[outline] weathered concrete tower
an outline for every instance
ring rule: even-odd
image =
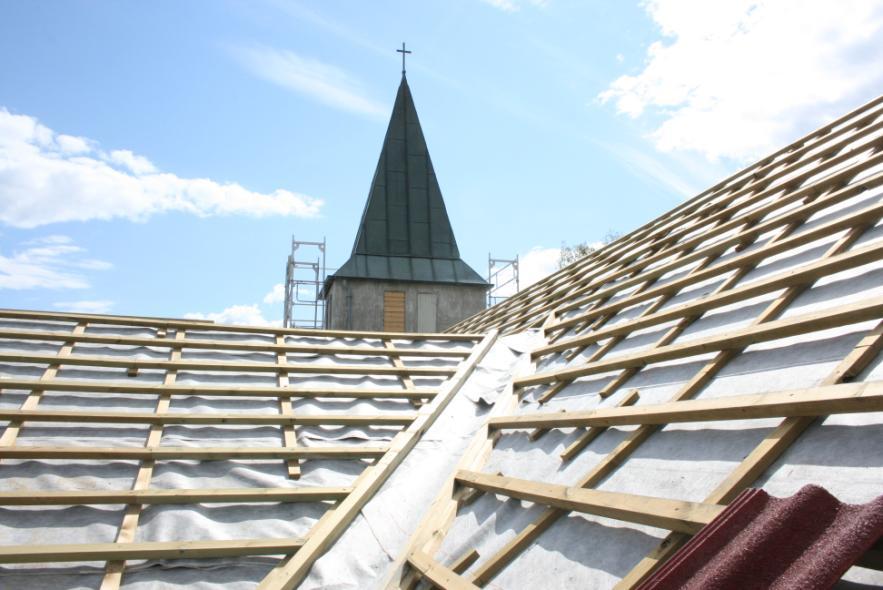
[[[404,71],[368,198],[349,260],[325,280],[322,296],[325,300],[325,328],[330,329],[437,332],[485,308],[488,283],[461,259]]]

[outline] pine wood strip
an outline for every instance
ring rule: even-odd
[[[583,277],[583,278],[568,286],[566,290],[565,289],[569,303],[555,308],[559,311],[568,311],[582,306],[584,302],[580,299],[573,300],[572,293],[581,293],[580,289],[575,291],[577,286],[585,284],[588,277]],[[550,302],[547,303],[547,306],[537,308],[540,313],[544,312],[548,306],[555,307],[551,302],[560,299],[556,297],[550,297]],[[794,194],[794,198],[801,198],[804,196],[805,190],[801,188],[801,191]],[[495,324],[507,329],[512,323],[504,321],[504,322]],[[863,163],[860,166],[864,168],[875,163],[875,160],[869,164]],[[641,261],[640,266],[645,266],[648,261]],[[603,283],[604,282],[608,281],[608,277],[604,277]],[[561,295],[562,299],[566,294],[563,292]],[[708,232],[703,235],[708,238]],[[840,184],[839,180],[833,184]],[[811,188],[818,189],[817,185]],[[736,248],[741,248],[737,243]],[[778,199],[779,203],[781,203],[782,199]],[[858,172],[853,172],[852,175],[853,175]],[[853,153],[849,156],[852,157]]]
[[[760,211],[772,212],[782,208],[785,204],[846,183],[858,173],[879,163],[880,154],[869,156],[866,160],[848,166],[844,169],[835,172],[809,185],[785,194],[769,205],[735,216],[742,220],[754,221],[761,218]],[[598,283],[609,282],[620,277],[616,276],[606,277],[601,281],[587,282],[590,277],[584,277],[567,286],[564,290],[549,297],[549,301],[545,305],[538,308],[538,313],[544,313],[558,298],[566,293],[569,303],[555,308],[560,312],[568,311],[584,305],[585,301],[580,298],[595,288]],[[787,184],[793,186],[828,169],[854,158],[859,151],[875,152],[880,147],[880,138],[874,138],[849,152],[827,160],[796,177],[790,179]],[[628,262],[634,262],[629,268],[642,268],[671,254],[669,250],[658,255],[639,260],[629,257],[624,258]],[[768,197],[782,188],[778,186],[770,190],[762,191],[750,199],[738,204],[737,209],[741,210]],[[688,240],[683,240],[676,248],[681,248],[695,240],[705,241],[723,231],[705,231]],[[696,226],[689,226],[675,232],[678,238],[695,231]],[[500,323],[501,328],[507,327],[511,322]],[[730,228],[721,225],[721,230],[725,231]],[[711,215],[707,221],[715,220],[715,216]],[[728,214],[732,214],[736,212],[730,208]],[[727,210],[726,207],[714,215]],[[861,188],[862,183],[855,184]]]
[[[399,355],[396,354],[396,348],[392,340],[387,339],[383,341],[385,349],[391,353],[391,360],[394,366],[401,369],[405,369],[405,366]],[[415,389],[415,385],[409,375],[403,373],[399,378],[403,386],[406,391],[412,391]],[[419,407],[421,404],[420,400],[416,399],[411,399],[411,404],[415,407]]]
[[[494,555],[480,565],[472,575],[472,581],[481,586],[485,585],[541,535],[546,530],[568,512],[549,508]],[[642,425],[633,431],[577,483],[578,487],[589,488],[601,482],[616,469],[658,429],[657,425]],[[671,401],[676,402],[687,400],[696,396],[730,360],[739,354],[742,349],[721,350],[697,372],[673,397]],[[787,289],[764,309],[752,325],[757,326],[769,321],[784,308],[782,304],[790,303],[799,291],[808,286]],[[861,228],[853,227],[826,252],[824,256],[832,256],[841,252],[862,234]],[[750,271],[750,266],[746,265],[737,269],[717,290],[722,291],[733,287]],[[772,242],[787,242],[789,234],[797,228],[796,224],[791,224],[782,229]],[[693,320],[686,318],[679,324],[685,326]]]
[[[367,338],[371,339],[392,338],[410,340],[436,340],[444,342],[454,341],[463,342],[478,342],[484,337],[481,333],[460,333],[454,334],[405,332],[399,333],[292,328],[222,324],[218,324],[201,320],[191,320],[110,315],[61,312],[49,312],[29,310],[0,309],[0,318],[52,321],[74,321],[105,325],[141,326],[157,328],[190,330],[204,332],[252,333],[258,335],[278,335],[308,336],[325,339],[334,337],[347,338]]]
[[[337,539],[349,525],[363,507],[401,463],[423,435],[432,425],[465,383],[475,368],[496,340],[497,332],[492,330],[474,349],[471,355],[460,365],[456,374],[444,384],[440,393],[432,402],[419,409],[417,419],[393,438],[388,451],[376,464],[364,470],[354,484],[354,491],[335,508],[327,512],[313,528],[303,548],[268,574],[258,587],[263,590],[277,589],[290,590],[298,586],[307,575],[312,565]]]
[[[875,243],[864,247],[842,253],[836,256],[825,258],[754,281],[748,284],[725,291],[707,295],[696,300],[624,322],[545,347],[539,348],[532,352],[532,356],[540,357],[577,346],[585,346],[605,339],[630,333],[634,331],[658,325],[672,320],[699,314],[740,301],[786,288],[811,283],[824,276],[854,268],[883,259],[883,243]]]
[[[623,340],[624,338],[612,338],[587,359],[587,363],[598,360]],[[591,332],[599,329],[615,317],[615,314],[607,314],[580,323],[584,326],[589,324]],[[569,382],[561,382],[562,387],[554,387],[538,399],[539,404],[545,403],[566,386]],[[657,281],[659,277],[653,277],[642,283],[631,295],[637,295],[650,289]],[[669,297],[663,296],[656,301],[643,311],[641,315],[651,314],[665,303]],[[581,346],[570,349],[565,356],[566,360],[570,361],[584,351],[586,347]],[[711,263],[715,257],[709,256],[690,272],[691,274]],[[592,307],[600,307],[609,301],[613,295],[611,294],[596,301]],[[693,250],[685,250],[678,254],[676,260],[682,258]],[[568,328],[563,328],[556,333],[563,336]],[[550,328],[554,323],[544,327],[544,333],[546,328]],[[636,270],[630,277],[641,271]],[[577,330],[579,330],[579,324],[575,324]]]
[[[878,298],[870,298],[856,303],[833,307],[823,311],[808,313],[784,319],[753,325],[727,333],[701,338],[679,344],[673,344],[649,350],[619,355],[613,358],[583,365],[544,372],[515,379],[514,383],[518,388],[601,373],[611,370],[638,367],[669,360],[686,358],[706,353],[732,349],[740,349],[753,344],[861,322],[879,317],[883,311],[883,302]]]
[[[154,489],[139,489],[112,491],[106,490],[52,491],[37,490],[22,492],[8,492],[0,493],[0,506],[83,505],[134,504],[140,505],[171,504],[220,503],[265,503],[281,502],[290,503],[330,501],[342,500],[352,489],[345,487],[305,487],[295,488],[283,487],[278,488]]]
[[[299,538],[284,538],[280,539],[249,539],[202,541],[119,543],[28,545],[0,546],[0,563],[33,563],[102,561],[107,559],[126,560],[185,559],[231,557],[254,555],[267,555],[288,554],[296,551],[304,545],[304,540]]]
[[[282,443],[285,448],[297,448],[297,438],[294,423],[287,423],[282,426]],[[287,366],[287,352],[282,348],[285,344],[285,335],[278,334],[276,337],[276,345],[279,346],[276,353],[276,364],[282,367]],[[280,416],[284,418],[292,418],[294,413],[291,399],[287,397],[278,397],[277,402]],[[301,470],[297,459],[286,461],[286,469],[288,477],[292,479],[299,479],[301,475]],[[289,384],[289,376],[287,370],[280,369],[277,374],[277,384],[280,389],[288,388]]]
[[[50,381],[54,380],[61,365],[57,362],[49,364],[38,381],[31,380],[30,392],[21,406],[22,410],[27,411],[35,409],[38,405]],[[0,439],[0,448],[14,445],[20,433],[22,426],[20,422],[12,421],[5,429]],[[75,344],[66,340],[56,355],[56,359],[70,356]],[[72,330],[68,337],[73,338],[83,333],[87,327],[87,322],[79,322]],[[0,380],[0,386],[4,389],[10,389],[5,380]]]
[[[811,215],[870,189],[883,185],[883,172],[879,172],[858,183],[852,184],[832,191],[823,197],[815,198],[819,189],[797,191],[746,215],[747,219],[737,218],[718,227],[719,233],[736,228],[747,221],[761,219],[764,215],[778,211],[783,206],[778,203],[783,200],[791,202],[813,198],[809,202],[764,220],[743,231],[736,233],[695,250],[675,263],[663,263],[629,279],[625,279],[586,297],[581,297],[579,292],[570,293],[567,303],[557,308],[558,314],[584,306],[593,299],[618,292],[629,286],[634,285],[651,276],[661,276],[686,264],[712,254],[721,253],[740,244],[744,239],[752,239],[767,232],[794,222],[802,222]],[[778,243],[775,248],[763,248],[730,259],[724,264],[709,268],[708,273],[719,268],[734,268],[773,254],[782,252],[851,227],[873,223],[881,217],[881,204],[878,202],[791,237],[791,241]],[[563,320],[548,330],[567,326],[586,319],[585,313]],[[707,241],[710,236],[700,235],[678,246],[680,250]],[[883,152],[876,157],[883,164]]]
[[[541,535],[547,529],[567,512],[555,509],[549,509],[544,512],[476,570],[471,577],[479,585],[486,584]],[[618,467],[623,462],[656,430],[657,426],[647,425],[640,427],[627,435],[626,439],[615,448],[579,481],[578,486],[588,488],[598,484]],[[693,398],[733,356],[734,352],[722,352],[709,362],[674,395],[672,402]],[[720,285],[716,291],[723,291],[733,287],[749,272],[752,266],[745,266],[740,268]],[[657,343],[670,342],[670,338],[686,329],[697,317],[683,319],[665,334]],[[785,239],[797,227],[796,223],[784,228],[773,238],[773,242]],[[619,378],[625,378],[622,372]]]
[[[773,434],[762,442],[718,488],[729,490],[731,495],[712,493],[710,500],[722,503],[729,502],[792,444],[816,418],[810,417],[798,418],[787,418]],[[618,583],[617,589],[630,588],[651,573],[657,565],[674,553],[685,541],[684,537],[670,536],[649,555],[640,562]],[[871,353],[875,345],[883,345],[883,322],[878,327],[880,334],[875,331],[865,338],[839,365],[822,385],[833,385],[840,377],[850,371],[858,372],[876,355]],[[789,287],[759,315],[754,324],[766,322],[779,315],[809,285]],[[865,231],[865,227],[854,227],[838,239],[824,254],[823,258],[832,257],[844,252],[858,240]],[[880,338],[880,343],[874,344]]]
[[[402,369],[397,367],[366,365],[289,364],[222,361],[189,361],[185,360],[171,361],[138,359],[91,355],[68,356],[59,359],[53,355],[10,353],[0,353],[0,362],[36,364],[50,364],[57,362],[62,365],[107,367],[170,370],[252,372],[277,372],[284,369],[290,373],[307,374],[376,375],[407,375],[436,376],[451,375],[456,371],[456,367],[409,367]]]
[[[653,345],[652,350],[656,350],[671,343],[695,321],[700,317],[701,313],[682,316],[678,322],[664,333]],[[756,266],[757,262],[753,262],[739,268],[720,284],[710,295],[712,297],[729,292]],[[630,367],[623,370],[606,384],[599,392],[600,397],[605,398],[610,396],[639,371],[641,367]],[[595,436],[591,429],[562,453],[562,460],[569,460],[581,449],[585,447]],[[638,316],[637,320],[656,315],[657,310],[674,296],[678,291],[670,291],[664,293]],[[770,244],[774,244],[786,239],[798,228],[798,223],[793,223],[786,226],[775,236],[770,240]],[[707,257],[689,273],[685,276],[685,280],[696,277],[713,261],[713,257]],[[564,381],[564,386],[557,388],[553,386],[542,398],[547,401],[572,381]],[[627,336],[623,334],[611,337],[610,342],[619,342]],[[641,295],[637,292],[634,296]]]
[[[384,584],[378,585],[389,590],[415,587],[420,581],[420,575],[412,569],[408,572],[405,566],[409,554],[414,551],[419,551],[433,557],[436,554],[449,528],[456,516],[459,507],[468,503],[469,499],[465,492],[474,491],[455,485],[456,472],[461,469],[478,470],[485,464],[491,452],[497,436],[492,436],[486,421],[475,433],[458,460],[456,467],[445,480],[417,527],[413,531],[406,546],[390,567]],[[490,416],[505,415],[515,411],[518,406],[518,397],[513,387],[507,387],[499,396],[490,412]],[[460,573],[477,558],[477,554],[474,550],[463,556],[450,566],[452,570]]]
[[[722,503],[729,503],[744,489],[749,486],[786,451],[810,425],[817,421],[818,417],[789,417],[782,421],[740,464],[706,499]],[[883,322],[881,322],[859,342],[822,383],[825,386],[848,381],[870,365],[883,348]],[[662,543],[636,565],[615,587],[619,590],[626,590],[636,586],[676,552],[689,538],[684,535],[669,535]]]
[[[623,371],[604,386],[599,392],[599,396],[603,398],[609,397],[636,373],[637,369],[632,368]],[[626,338],[626,333],[611,338],[586,360],[587,363],[596,362]],[[537,399],[540,404],[546,403],[572,383],[572,380],[560,380],[553,385]],[[672,291],[662,295],[641,312],[640,317],[652,315],[676,294]],[[669,330],[663,337],[654,344],[654,349],[668,344],[676,338],[684,328]],[[686,276],[690,277],[695,275],[714,261],[718,255],[710,255],[699,262]],[[643,283],[631,295],[636,296],[650,289],[658,278],[653,278]],[[616,314],[608,314],[599,318],[592,325],[593,330],[601,327]],[[574,448],[584,448],[596,435],[586,433],[587,442],[583,444],[578,441]],[[581,346],[571,350],[577,353],[566,357],[570,361],[586,347]],[[692,250],[683,250],[675,260],[685,257]],[[533,352],[530,358],[535,358]]]
[[[424,577],[431,583],[440,588],[454,590],[477,590],[476,586],[466,580],[461,576],[451,569],[447,568],[424,553],[418,551],[411,554],[408,559],[410,565],[419,570]]]
[[[538,404],[545,404],[571,384],[573,380],[562,380],[554,383],[536,399]],[[600,359],[621,342],[623,338],[611,338],[587,358],[585,362],[594,362]],[[590,326],[591,331],[599,328],[614,318],[615,314],[608,314],[595,319]],[[586,347],[576,347],[569,350],[565,355],[565,359],[569,362],[584,351]],[[656,279],[651,279],[644,283],[636,291],[641,292],[651,287]],[[538,430],[531,434],[531,440],[535,440],[544,434],[544,430]],[[605,304],[611,297],[606,297],[596,302],[596,306]],[[560,336],[566,333],[566,328],[556,334]],[[539,358],[531,354],[531,360]],[[550,313],[550,318],[554,318],[555,314]],[[663,304],[660,299],[659,305]]]
[[[135,541],[137,528],[143,507],[141,504],[128,504],[115,540],[119,544],[127,544]],[[125,572],[126,564],[125,560],[112,560],[107,562],[100,590],[117,590],[120,586]],[[143,490],[149,488],[156,462],[147,459],[140,464],[133,483],[133,490]],[[164,424],[160,422],[153,422],[150,427],[144,446],[150,449],[159,447],[163,435]],[[167,393],[163,393],[158,397],[156,406],[153,416],[160,416],[168,412],[172,397]],[[163,386],[173,385],[177,377],[177,369],[168,369],[164,377]],[[179,361],[181,357],[181,348],[174,347],[169,350],[169,361],[174,362]],[[186,336],[186,331],[178,330],[175,335],[175,341],[180,343]]]
[[[477,489],[525,501],[534,502],[566,511],[574,511],[676,531],[694,534],[716,517],[725,508],[716,504],[691,502],[646,496],[557,485],[510,477],[492,475],[464,470],[457,473],[457,483]]]
[[[744,180],[740,181],[737,193],[730,192],[725,204],[729,204],[746,191],[767,187],[776,179],[791,173],[797,166],[790,165],[795,163],[805,167],[810,161],[799,162],[798,158],[804,153],[813,149],[815,144],[803,142],[787,146],[775,154],[749,168],[730,176],[731,180],[741,176]],[[658,226],[656,231],[669,233],[666,228],[683,227],[688,220],[677,214],[681,206],[669,213],[652,221],[617,241],[624,243],[631,241],[632,236],[637,236],[651,226]],[[846,135],[858,130],[857,135],[861,137],[869,135],[879,124],[867,127],[878,116],[879,112],[872,112],[848,126],[839,129],[830,137],[816,133],[810,135],[827,141],[840,135]],[[518,295],[523,299],[536,299],[539,287],[548,290],[548,285],[563,282],[561,278],[572,273],[579,262],[589,267],[593,260],[582,259],[564,271],[554,274],[541,281],[533,287],[523,291]],[[718,193],[726,189],[730,181],[723,181],[683,205],[692,215],[704,205],[708,195],[712,198],[720,197]],[[502,304],[463,321],[454,327],[461,329],[467,325],[489,325],[493,322],[485,321],[493,315],[502,315],[506,310],[501,308],[507,305],[508,301]],[[812,162],[821,158],[822,163],[835,153],[839,152],[856,141],[856,137],[847,137],[836,144],[828,146],[823,154],[813,156]],[[787,166],[772,177],[766,179],[765,172],[771,170],[781,163],[776,161],[778,154],[790,153]],[[601,250],[605,254],[616,249],[607,247]],[[847,115],[844,120],[860,112],[856,111]],[[753,202],[743,203],[739,207],[750,206]],[[760,167],[759,171],[752,174],[750,170]],[[851,150],[849,157],[854,156],[856,152]],[[814,172],[819,172],[819,167],[813,167]],[[728,208],[719,205],[716,210]],[[744,186],[749,179],[751,184]],[[613,253],[619,255],[618,251]]]
[[[9,390],[28,390],[38,387],[45,391],[79,392],[86,393],[157,395],[164,393],[171,395],[192,395],[214,397],[285,397],[289,398],[396,399],[432,398],[437,394],[438,388],[418,388],[413,391],[405,391],[389,388],[352,387],[316,388],[291,387],[284,389],[275,387],[179,385],[156,385],[121,382],[102,383],[71,380],[55,380],[46,383],[32,379],[9,379],[0,377],[0,387]]]
[[[465,553],[455,562],[451,564],[450,569],[458,574],[462,574],[481,557],[477,550],[472,549]]]
[[[226,350],[246,352],[298,353],[313,354],[366,356],[447,357],[466,358],[470,350],[437,348],[421,349],[416,348],[392,349],[368,346],[361,346],[289,344],[284,342],[284,335],[278,334],[275,343],[266,343],[242,342],[188,338],[182,342],[182,349],[207,350]],[[77,343],[138,346],[160,348],[170,348],[178,344],[159,335],[155,338],[82,333],[73,338],[69,334],[36,330],[5,329],[0,329],[0,338],[12,340],[41,341],[73,341]]]
[[[299,414],[258,414],[242,412],[228,413],[217,412],[205,413],[173,412],[153,413],[128,411],[120,412],[97,412],[54,410],[8,410],[0,408],[0,421],[22,421],[76,423],[147,424],[167,425],[171,424],[202,425],[226,424],[232,425],[279,426],[312,425],[343,426],[407,426],[416,417],[416,413],[390,413],[369,415],[347,414],[317,414],[313,415]]]
[[[604,427],[639,424],[664,424],[686,422],[753,419],[796,416],[815,416],[845,413],[857,413],[883,411],[883,382],[869,382],[733,396],[703,400],[690,400],[634,407],[608,408],[586,411],[547,413],[531,413],[490,419],[490,429],[594,427]]]
[[[383,456],[388,448],[383,446],[331,446],[287,448],[267,447],[168,447],[146,448],[97,447],[87,446],[78,447],[66,446],[62,447],[50,446],[16,446],[0,448],[0,458],[25,459],[65,459],[168,460],[227,460],[250,459],[258,460],[281,459],[375,459]]]

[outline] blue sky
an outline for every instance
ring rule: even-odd
[[[881,64],[883,13],[879,2],[726,1],[589,2],[560,0],[332,1],[320,2],[259,0],[206,2],[0,2],[0,232],[0,307],[172,316],[188,315],[254,323],[281,319],[281,305],[270,293],[282,279],[290,238],[328,241],[328,265],[334,269],[349,255],[400,77],[400,43],[409,43],[408,77],[463,258],[484,275],[489,251],[499,257],[522,256],[525,283],[553,269],[560,244],[600,240],[607,231],[628,232],[751,161],[883,92]]]

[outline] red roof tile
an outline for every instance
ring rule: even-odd
[[[775,498],[758,489],[747,489],[713,521],[706,526],[666,563],[639,586],[638,590],[697,589],[707,590],[799,588],[809,590],[830,588],[883,534],[883,495],[863,505],[843,504],[821,487],[808,485],[789,498]]]

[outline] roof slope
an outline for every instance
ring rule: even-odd
[[[0,460],[0,588],[181,587],[253,588],[280,561],[269,556],[293,553],[308,569],[351,524],[379,486],[389,478],[462,387],[493,337],[323,331],[217,325],[202,321],[0,310]],[[359,566],[363,568],[368,552],[362,541]]]
[[[485,281],[461,259],[406,77],[403,74],[366,205],[362,216],[350,258],[332,277],[388,279],[427,282],[451,282],[484,285]]]
[[[486,430],[479,432],[444,486],[400,559],[400,587],[420,577],[450,587],[529,588],[533,587],[634,588],[749,486],[777,496],[790,496],[809,483],[823,487],[841,501],[857,504],[875,499],[883,488],[883,466],[878,443],[883,433],[883,96],[738,173],[641,228],[499,304],[457,324],[452,330],[533,331],[543,341],[529,352],[532,366],[512,379],[512,390],[499,396]],[[853,567],[845,576],[855,582],[883,585],[883,572]],[[770,558],[790,559],[783,548]]]

